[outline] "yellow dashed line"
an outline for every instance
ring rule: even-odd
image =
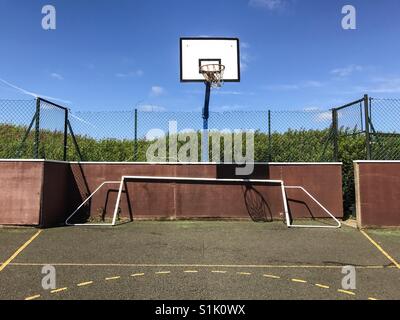
[[[64,291],[65,291],[69,288],[66,287],[57,289],[51,291],[52,294],[58,293]]]
[[[330,286],[325,285],[321,284],[315,284],[315,286],[326,289],[330,289]]]
[[[349,295],[355,296],[357,294],[354,292],[341,289],[338,289],[337,292]],[[49,292],[53,294],[68,290],[68,286],[63,288],[55,289]],[[281,277],[276,275],[268,274],[263,274],[263,277],[274,279],[281,279]],[[77,284],[78,287],[89,286],[87,285],[93,284],[93,281],[88,281]],[[297,283],[308,283],[306,280],[293,278],[289,280]],[[314,286],[325,289],[330,289],[331,287],[323,284],[315,283]],[[40,298],[41,296],[40,294],[25,298],[25,300],[34,300]],[[211,273],[226,274],[228,271],[220,270],[212,270]],[[121,276],[115,276],[113,277],[105,278],[106,281],[121,279]],[[158,275],[169,274],[172,271],[160,271],[154,273]],[[136,273],[131,275],[131,277],[138,277],[146,275],[145,273]],[[252,273],[246,272],[237,272],[238,275],[244,275],[248,276],[253,274]],[[198,273],[198,270],[184,270],[183,273]],[[369,296],[368,300],[379,300]]]
[[[170,271],[162,271],[158,272],[155,272],[155,274],[160,275],[165,274],[169,274],[172,272]]]
[[[119,276],[113,276],[115,277],[110,277],[104,279],[107,281],[116,280],[122,278]]]
[[[85,282],[77,284],[78,287],[86,286],[94,283],[92,282],[94,281],[87,281],[89,282]]]
[[[307,283],[307,281],[300,279],[296,279],[295,278],[291,279],[292,282],[303,283]]]
[[[356,295],[354,292],[340,289],[336,290],[341,293],[347,294],[350,295],[354,295],[352,296]]]
[[[277,279],[281,279],[281,277],[273,275],[265,274],[263,276],[268,278]]]
[[[245,272],[237,272],[238,275],[251,275],[251,273]]]

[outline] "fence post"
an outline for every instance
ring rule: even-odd
[[[333,140],[334,156],[334,160],[335,162],[339,161],[339,157],[338,138],[338,133],[339,135],[338,128],[338,113],[337,109],[332,109],[332,127],[333,133],[332,131],[333,136]]]
[[[138,136],[137,138],[138,130],[138,111],[139,110],[135,109],[134,116],[134,158],[133,156],[134,162],[137,162],[138,158]]]
[[[271,123],[271,110],[268,110],[268,161],[271,162],[272,162],[272,140]]]
[[[67,157],[68,143],[68,124],[69,114],[68,109],[65,109],[64,133],[63,156],[63,161],[67,161]]]
[[[369,106],[369,99],[368,95],[364,95],[364,106],[365,120],[365,124],[366,144],[366,154],[367,160],[371,160],[372,159],[371,150],[370,128]]]
[[[38,97],[36,100],[36,109],[35,128],[35,144],[34,155],[35,159],[38,159],[39,157],[40,136],[40,103],[41,99]]]

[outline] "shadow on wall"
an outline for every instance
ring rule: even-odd
[[[91,193],[84,173],[81,164],[77,163],[69,166],[70,170],[69,175],[69,183],[70,187],[68,195],[68,203],[69,203],[67,216],[69,216],[84,200],[88,198]],[[70,221],[70,223],[84,223],[90,218],[91,208],[91,200],[89,200],[76,214]]]
[[[258,191],[250,184],[246,184],[243,188],[244,194],[244,198],[246,206],[247,212],[248,210],[249,215],[254,222],[273,222],[273,218],[271,209],[267,201],[262,194]]]

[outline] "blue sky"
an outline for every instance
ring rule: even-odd
[[[278,109],[298,110],[319,108],[326,109],[359,98],[366,92],[375,97],[400,97],[400,91],[400,24],[399,20],[400,4],[399,0],[329,0],[139,0],[48,0],[44,1],[26,0],[0,0],[0,78],[15,86],[34,93],[58,99],[74,111],[121,110],[131,109],[138,105],[143,109],[151,107],[155,110],[200,110],[203,103],[204,87],[201,83],[183,84],[179,82],[179,37],[184,36],[217,36],[240,37],[242,45],[242,83],[228,83],[220,90],[213,93],[211,107],[213,111]],[[57,30],[45,32],[41,27],[42,5],[53,4],[57,11]],[[346,4],[353,4],[357,10],[357,30],[345,30],[341,29],[342,7]],[[30,98],[0,82],[0,99]]]

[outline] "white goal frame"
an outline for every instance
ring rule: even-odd
[[[154,182],[191,182],[195,181],[200,182],[229,183],[242,183],[275,184],[280,185],[281,189],[283,204],[285,218],[287,227],[290,228],[319,228],[334,229],[341,228],[342,224],[329,210],[325,207],[310,193],[303,186],[285,186],[283,180],[245,179],[229,179],[207,178],[177,177],[142,176],[122,176],[121,181],[106,181],[101,184],[65,221],[66,225],[71,226],[115,226],[117,221],[119,206],[124,185],[127,180],[133,181]],[[92,197],[104,186],[109,184],[119,184],[118,194],[114,209],[113,218],[111,223],[106,223],[72,224],[68,222]],[[337,225],[298,225],[292,224],[292,220],[289,213],[288,199],[286,193],[286,189],[295,189],[302,190],[307,195],[335,221]]]

